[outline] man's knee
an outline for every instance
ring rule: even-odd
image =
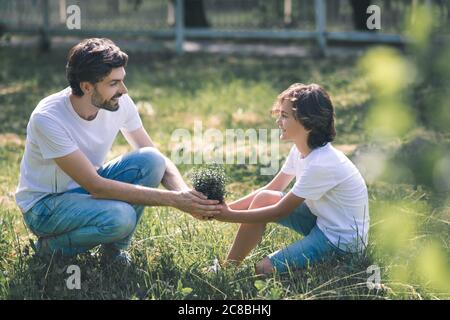
[[[103,231],[109,235],[114,241],[122,239],[126,237],[134,231],[136,224],[136,213],[133,207],[127,203],[118,201],[108,209],[108,219],[103,227]]]
[[[163,177],[166,170],[166,160],[164,156],[156,149],[152,147],[146,147],[139,150],[139,157],[141,157],[143,162],[142,165],[143,168],[147,168],[146,173],[148,176],[148,186],[153,187],[157,187],[160,183]]]

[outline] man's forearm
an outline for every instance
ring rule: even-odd
[[[161,183],[163,184],[163,186],[169,190],[179,191],[186,190],[190,189],[185,182],[182,177],[181,174],[175,165],[169,158],[165,157],[166,161],[166,170]]]
[[[130,184],[110,179],[102,178],[99,182],[94,191],[91,193],[93,197],[101,199],[109,199],[118,200],[134,204],[149,206],[169,206],[176,207],[176,192],[172,191]]]

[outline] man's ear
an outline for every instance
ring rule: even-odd
[[[89,95],[93,92],[94,87],[90,82],[86,81],[82,82],[80,82],[80,87],[84,94]]]

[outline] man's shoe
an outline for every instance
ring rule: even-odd
[[[35,251],[32,257],[44,263],[52,263],[59,268],[63,268],[67,265],[70,265],[73,257],[63,255],[62,250],[51,250],[48,244],[48,239],[44,238],[39,238],[34,244],[30,239],[30,247]]]
[[[130,255],[127,251],[114,248],[110,246],[106,245],[102,245],[100,250],[101,256],[102,264],[107,265],[115,265],[123,267],[128,267],[132,266],[132,261]]]
[[[45,238],[39,237],[37,241],[33,242],[30,238],[30,245],[31,247],[34,251],[34,256],[43,258],[50,257],[51,257],[52,253],[48,246],[47,240]]]

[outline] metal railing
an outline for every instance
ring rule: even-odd
[[[449,18],[449,0],[395,0],[373,0],[382,10],[382,28],[376,32],[354,31],[351,20],[351,8],[348,0],[204,0],[204,9],[210,25],[202,27],[185,27],[185,0],[114,0],[110,1],[100,0],[95,1],[77,0],[0,0],[0,22],[9,33],[39,34],[46,40],[56,35],[69,36],[126,36],[130,35],[173,40],[176,52],[183,53],[185,40],[190,39],[306,39],[315,41],[321,50],[325,51],[329,41],[390,43],[396,44],[408,41],[401,34],[403,15],[420,3],[439,6],[443,34],[448,34]],[[65,21],[67,14],[64,9],[73,3],[81,8],[81,28],[69,30],[66,26]]]

